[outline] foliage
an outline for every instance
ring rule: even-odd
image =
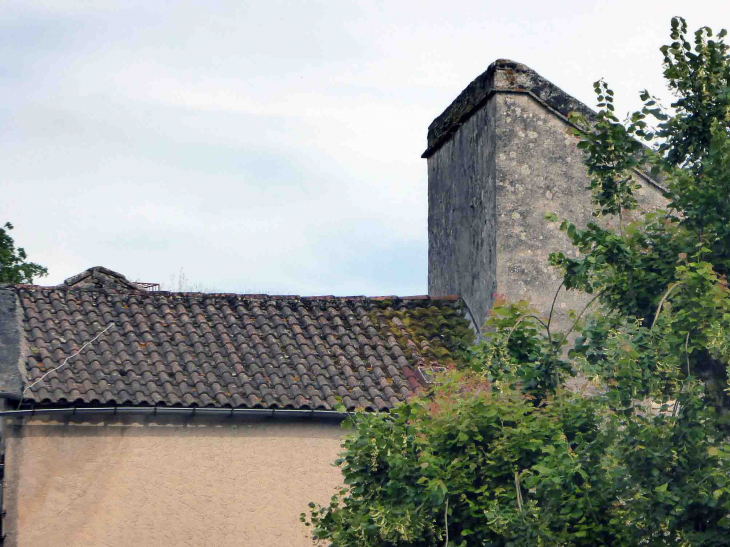
[[[667,389],[682,378],[700,377],[721,419],[729,425],[730,398],[721,386],[727,386],[727,356],[715,348],[730,326],[726,277],[730,269],[730,57],[723,30],[714,40],[712,31],[705,26],[694,33],[693,46],[686,36],[687,26],[683,18],[672,19],[671,44],[663,47],[665,77],[676,98],[673,115],[667,115],[648,92],[643,92],[644,107],[622,124],[614,114],[613,93],[604,82],[596,82],[600,110],[594,124],[581,115],[572,116],[591,180],[596,216],[609,212],[619,215],[618,231],[591,223],[583,230],[566,220],[560,227],[584,254],[576,259],[554,252],[550,261],[564,270],[566,288],[597,292],[606,312],[590,326],[587,339],[575,351],[588,355],[592,364],[605,363],[603,348],[613,327],[624,333],[629,323],[643,341],[637,362],[642,380],[627,386],[639,396],[653,396],[660,383]],[[634,194],[635,167],[650,166],[653,173],[660,176],[667,189],[668,210],[637,214]],[[637,139],[658,143],[655,150],[642,148]],[[662,302],[668,313],[656,315]],[[654,129],[646,122],[651,118],[658,124]]]
[[[499,385],[505,382],[528,395],[538,404],[556,390],[561,381],[561,376],[574,374],[568,361],[562,358],[561,349],[567,344],[565,335],[553,336],[550,328],[551,318],[545,322],[537,316],[537,311],[530,308],[528,301],[521,301],[515,304],[508,304],[502,296],[496,295],[488,323],[487,342],[472,348],[469,361],[474,368],[484,373],[486,379]]]
[[[325,507],[312,503],[308,523],[314,527],[314,537],[341,546],[421,546],[442,545],[447,545],[546,546],[727,545],[730,508],[730,448],[716,446],[716,432],[712,427],[711,411],[701,404],[683,408],[681,415],[635,416],[626,419],[606,405],[570,392],[537,405],[525,394],[497,381],[494,385],[479,374],[454,372],[442,378],[432,393],[414,398],[387,416],[363,412],[351,416],[354,433],[345,440],[343,457],[335,463],[341,466],[346,486]]]
[[[9,233],[13,228],[12,223],[6,222],[0,229],[0,283],[15,284],[25,283],[32,284],[34,277],[42,277],[47,275],[47,269],[35,263],[26,261],[27,255],[24,248],[15,248],[15,244],[13,239]]]
[[[556,472],[555,466],[577,481],[570,489],[585,489],[582,466],[587,462],[570,447],[578,439],[601,444],[609,439],[599,427],[600,419],[583,399],[575,397],[570,405],[542,407],[524,403],[525,395],[504,385],[497,393],[488,381],[478,375],[453,373],[442,380],[433,398],[427,396],[415,397],[386,418],[363,412],[352,417],[355,433],[345,441],[345,454],[340,462],[347,487],[325,507],[313,507],[311,521],[315,528],[315,536],[340,545],[376,546],[383,545],[425,546],[445,543],[448,529],[450,545],[529,545],[548,544],[554,537],[539,525],[547,511],[563,510],[553,503],[550,507],[540,507],[536,500],[566,486]],[[591,509],[590,497],[581,496],[562,518],[573,531],[587,530],[587,526],[568,514]],[[571,439],[564,436],[562,413],[570,414],[570,421],[583,423],[578,430],[570,431]],[[551,474],[555,480],[541,480],[541,473]],[[513,521],[521,521],[521,526],[512,526]]]
[[[483,342],[472,348],[466,368],[442,376],[434,386],[386,415],[358,413],[349,418],[354,430],[344,443],[341,464],[346,486],[327,506],[312,504],[309,516],[301,515],[316,537],[342,547],[443,546],[726,546],[730,544],[730,295],[726,278],[730,265],[730,59],[724,31],[716,36],[705,26],[689,42],[685,20],[674,18],[671,27],[671,43],[663,48],[665,77],[676,98],[668,114],[647,91],[641,94],[645,106],[622,122],[614,115],[613,92],[602,80],[595,84],[600,111],[591,119],[577,115],[571,117],[585,157],[596,216],[618,219],[618,229],[602,228],[598,220],[582,229],[565,219],[560,226],[582,255],[576,258],[554,253],[550,262],[564,271],[563,287],[589,292],[600,311],[584,318],[585,309],[572,317],[579,336],[566,356],[568,333],[555,333],[549,317],[540,317],[524,302],[509,304],[498,298]],[[667,188],[668,210],[641,212],[635,197],[637,170],[650,170]],[[597,392],[589,397],[563,390],[563,381],[576,371],[592,381]]]

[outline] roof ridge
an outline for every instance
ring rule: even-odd
[[[184,291],[149,291],[140,288],[130,289],[114,289],[85,286],[79,287],[62,285],[52,286],[46,286],[30,284],[9,284],[2,286],[6,288],[45,291],[78,292],[86,292],[110,294],[137,294],[155,296],[190,296],[213,297],[235,297],[248,300],[285,300],[308,301],[364,301],[385,302],[390,300],[399,301],[436,301],[440,302],[459,301],[462,297],[457,294],[439,296],[423,295],[409,295],[405,296],[391,295],[378,296],[356,295],[337,296],[333,295],[321,295],[305,296],[294,294],[239,293],[231,292],[206,292]]]

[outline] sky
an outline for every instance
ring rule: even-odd
[[[160,283],[171,291],[179,287],[181,271],[188,289],[224,292],[314,295],[411,295],[427,293],[427,173],[424,152],[428,125],[495,59],[508,58],[525,64],[583,102],[594,105],[592,83],[603,76],[615,90],[618,113],[638,108],[638,92],[646,88],[671,103],[662,80],[660,46],[667,42],[672,15],[685,16],[692,31],[701,26],[730,29],[730,5],[724,0],[641,2],[623,0],[541,1],[324,1],[0,0],[0,223],[13,222],[16,244],[25,248],[31,260],[49,268],[49,276],[35,281],[48,286],[98,264],[119,272],[131,280]]]

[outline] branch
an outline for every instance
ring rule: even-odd
[[[625,237],[623,223],[623,219],[621,203],[619,201],[619,209],[618,213],[619,219],[619,226],[621,238],[625,240]]]
[[[508,334],[507,338],[505,342],[505,346],[507,345],[513,332],[522,321],[528,318],[533,318],[537,320],[546,330],[550,341],[552,344],[552,340],[548,326],[538,317],[534,315],[530,314],[531,315],[525,315],[521,317],[517,322],[510,330]]]
[[[663,306],[667,299],[670,293],[676,288],[684,284],[680,282],[672,285],[669,288],[665,293],[660,301],[651,326],[650,330],[653,330],[655,324],[661,311]]]
[[[568,337],[572,332],[575,327],[582,316],[593,303],[597,299],[605,293],[605,289],[598,293],[595,297],[591,299],[581,312],[576,318],[571,327],[564,335],[561,341],[561,346],[566,341]]]
[[[515,471],[515,484],[517,496],[517,500],[519,511],[522,512],[523,508],[521,491],[519,481],[519,475],[517,471]]]
[[[678,394],[673,405],[672,418],[674,418],[678,409],[679,404],[679,400],[683,391],[685,384],[689,381],[690,371],[690,364],[688,350],[688,344],[690,336],[690,332],[688,332],[685,341],[685,354],[687,365],[687,379],[682,383]]]
[[[548,319],[547,326],[548,333],[549,331],[550,326],[554,310],[555,302],[556,304],[557,297],[561,289],[564,285],[564,280],[563,280],[557,290],[553,299]]]
[[[448,516],[448,499],[446,499],[445,510],[444,514],[445,530],[445,540],[444,547],[448,547],[449,539],[448,528],[448,524],[447,520]]]

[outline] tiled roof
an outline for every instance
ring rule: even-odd
[[[25,391],[24,403],[39,406],[80,405],[147,405],[255,408],[334,409],[340,399],[347,408],[388,409],[403,400],[425,383],[419,368],[448,364],[470,340],[470,328],[460,298],[427,298],[312,297],[154,292],[135,290],[59,287],[15,286],[26,337],[20,367],[25,373],[25,385],[29,387],[109,326],[108,330],[62,367]]]

